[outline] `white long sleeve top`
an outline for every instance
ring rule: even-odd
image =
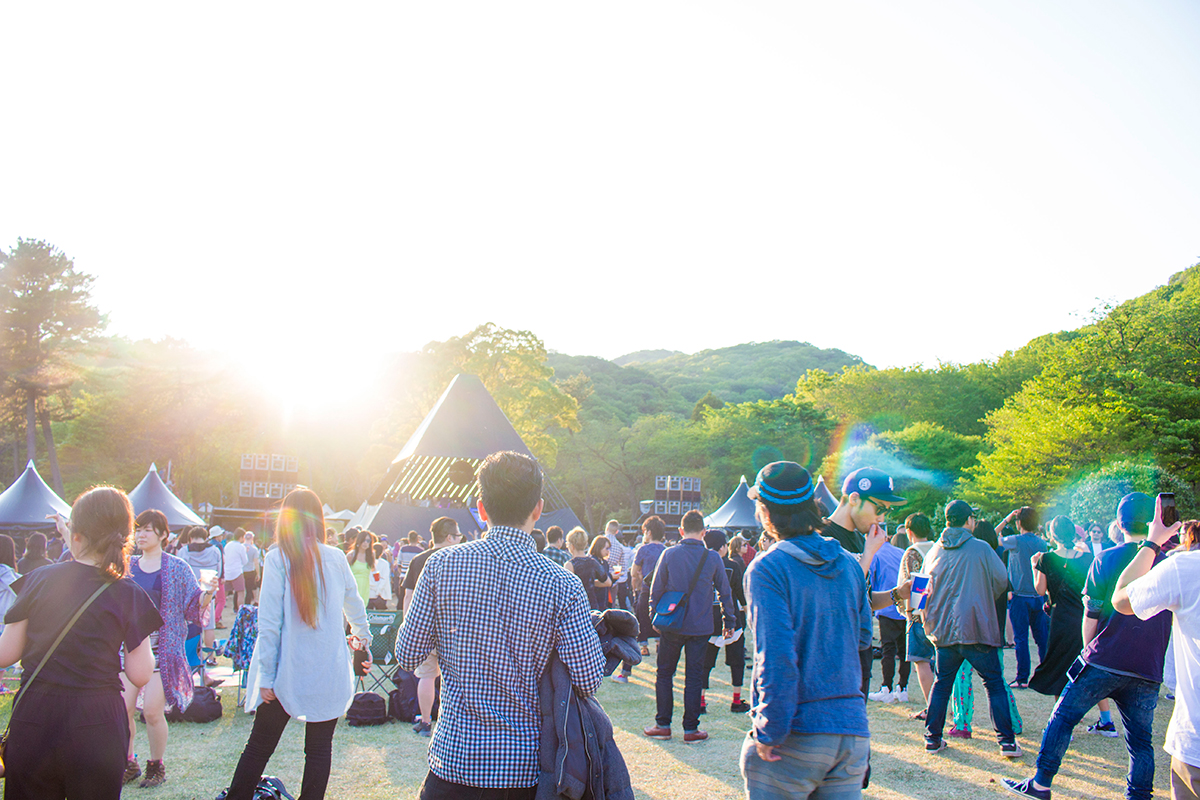
[[[319,551],[325,585],[319,596],[317,628],[309,627],[302,619],[292,593],[284,556],[277,546],[266,555],[259,603],[258,636],[247,677],[246,711],[252,711],[261,704],[260,689],[271,688],[285,711],[293,718],[306,722],[326,721],[344,715],[352,700],[354,692],[351,655],[344,631],[344,621],[348,621],[353,633],[370,642],[365,608],[344,553],[323,543]]]

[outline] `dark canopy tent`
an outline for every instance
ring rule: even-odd
[[[496,451],[509,450],[533,456],[479,378],[473,375],[461,374],[456,376],[406,444],[372,494],[357,511],[349,523],[388,536],[393,541],[413,529],[427,539],[431,522],[441,516],[455,518],[465,533],[478,532],[480,528],[470,511],[476,500],[474,474],[485,457]],[[551,481],[546,479],[543,486],[544,510],[538,526],[544,529],[555,524],[567,530],[581,523]]]
[[[56,494],[41,478],[31,460],[23,472],[0,496],[0,531],[15,532],[54,531],[56,524],[46,516],[58,513],[65,517],[70,515],[71,507]]]
[[[724,504],[705,518],[705,526],[712,528],[719,528],[749,530],[761,530],[761,525],[755,517],[755,502],[748,497],[748,486],[746,477],[742,476],[738,486]]]
[[[204,520],[172,493],[159,476],[156,465],[152,463],[146,476],[128,495],[136,515],[148,509],[157,509],[166,515],[170,527],[173,531],[186,526],[198,525],[205,525]]]

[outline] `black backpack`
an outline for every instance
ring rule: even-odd
[[[368,726],[384,724],[389,721],[386,704],[383,698],[373,692],[362,692],[355,695],[346,714],[347,723],[352,726]]]
[[[167,711],[166,718],[169,722],[187,722],[206,723],[220,719],[223,713],[223,709],[220,697],[213,688],[205,687],[199,687],[194,689],[192,703],[182,713],[174,706]]]
[[[414,722],[420,713],[417,692],[418,679],[411,673],[398,667],[392,677],[392,681],[397,688],[389,693],[388,710],[389,716],[399,721]],[[441,680],[439,676],[435,685],[435,698],[431,716],[433,720],[437,720],[440,706],[440,686]]]
[[[251,800],[296,800],[287,790],[279,778],[272,776],[262,776],[256,788]],[[216,800],[225,800],[228,790],[224,790],[217,796]]]

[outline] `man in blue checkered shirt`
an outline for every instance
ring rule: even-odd
[[[440,716],[429,747],[429,770],[420,793],[421,800],[491,796],[533,800],[538,778],[539,700],[537,683],[554,649],[567,667],[575,687],[584,694],[593,694],[601,683],[604,657],[592,623],[587,595],[578,578],[537,553],[530,534],[542,511],[542,472],[534,459],[511,451],[491,454],[479,468],[479,514],[488,523],[487,537],[435,553],[427,562],[397,640],[396,653],[400,666],[411,671],[436,648],[443,675]]]

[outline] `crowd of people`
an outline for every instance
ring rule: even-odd
[[[729,713],[749,716],[739,762],[748,798],[859,797],[871,778],[868,703],[916,703],[927,757],[972,734],[972,676],[981,678],[1000,755],[1020,757],[1020,693],[1026,689],[1058,698],[1043,731],[1032,776],[999,784],[1021,797],[1048,798],[1075,729],[1096,708],[1090,734],[1117,736],[1109,701],[1117,707],[1129,755],[1127,798],[1151,798],[1154,769],[1154,713],[1165,677],[1176,704],[1164,745],[1172,759],[1172,797],[1196,799],[1200,781],[1200,739],[1194,718],[1200,669],[1200,521],[1171,521],[1162,501],[1134,491],[1119,501],[1110,530],[1057,516],[1044,524],[1034,507],[1018,507],[993,526],[963,499],[947,503],[941,532],[920,512],[888,525],[888,515],[907,504],[889,474],[867,467],[847,475],[834,508],[820,504],[811,474],[794,462],[775,462],[760,470],[750,490],[763,531],[730,536],[690,510],[675,527],[652,515],[632,534],[612,519],[599,534],[539,526],[543,475],[535,460],[512,452],[489,456],[478,471],[480,535],[468,538],[449,515],[393,543],[367,529],[327,530],[317,494],[302,488],[287,494],[270,541],[252,532],[188,527],[173,533],[161,511],[134,512],[121,491],[101,486],[81,494],[53,536],[0,537],[0,667],[22,663],[5,758],[6,798],[113,798],[127,785],[157,786],[166,780],[167,708],[186,709],[196,688],[184,643],[202,640],[210,657],[225,605],[257,604],[258,635],[248,669],[245,708],[255,719],[224,797],[251,799],[290,719],[306,723],[301,800],[322,798],[331,773],[333,736],[354,695],[354,651],[370,671],[368,608],[402,613],[394,656],[417,679],[416,735],[431,738],[421,798],[578,796],[588,790],[618,799],[633,794],[603,709],[585,704],[605,678],[627,685],[639,657],[655,657],[655,709],[643,735],[659,741],[674,738],[675,678],[683,659],[682,742],[702,743],[710,677],[724,649],[732,695]],[[586,767],[571,764],[568,741],[547,753],[545,729],[572,712],[547,706],[551,664],[561,664],[584,721],[555,735],[579,736]],[[135,755],[140,707],[150,756],[142,767]],[[1003,648],[1015,648],[1016,674],[1005,680]],[[624,631],[633,650],[608,647]],[[875,660],[881,661],[882,683],[871,691]]]

